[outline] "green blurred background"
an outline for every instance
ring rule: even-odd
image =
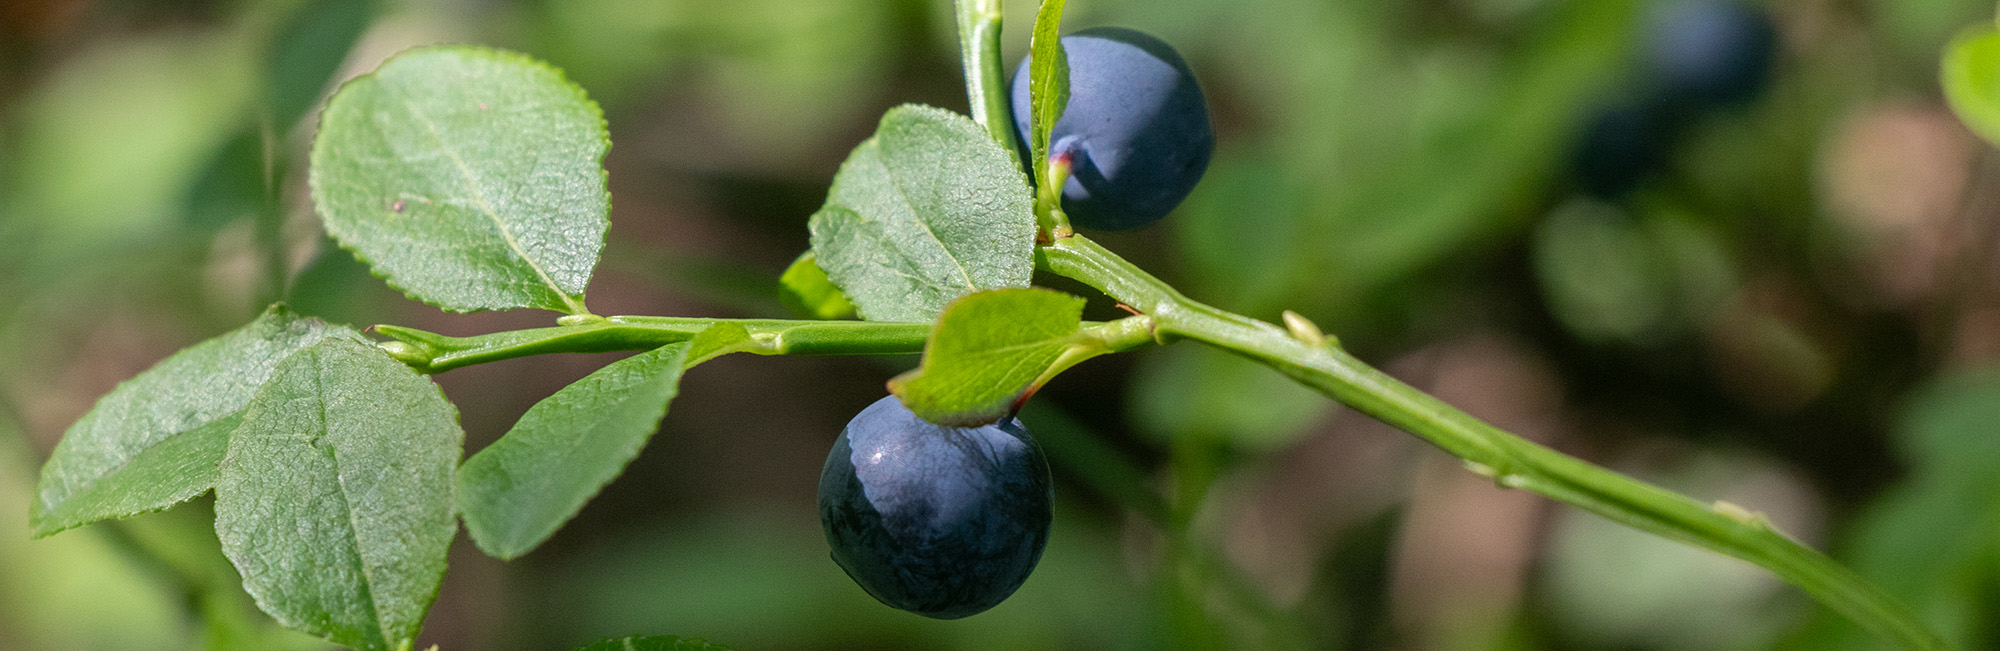
[[[1268,320],[1294,308],[1391,373],[1519,434],[1701,498],[1746,505],[1897,593],[1964,649],[2000,649],[2000,159],[1945,110],[1935,82],[1939,48],[1959,29],[1992,16],[1985,0],[1772,0],[1781,45],[1773,84],[1752,104],[1701,115],[1680,138],[1666,168],[1621,200],[1585,199],[1570,174],[1569,157],[1593,112],[1630,94],[1650,3],[1636,0],[1075,0],[1065,26],[1124,25],[1156,33],[1181,48],[1205,86],[1220,134],[1215,163],[1188,203],[1161,227],[1099,239],[1202,300]],[[605,314],[782,316],[774,278],[806,244],[805,225],[841,159],[898,102],[966,107],[947,0],[8,0],[0,5],[0,650],[323,648],[276,629],[250,606],[207,528],[206,504],[29,541],[25,518],[38,467],[67,425],[113,386],[181,347],[243,323],[274,297],[336,322],[403,324],[457,335],[548,324],[551,314],[445,315],[401,298],[322,237],[305,194],[304,155],[325,90],[405,47],[467,41],[523,50],[562,67],[607,110],[614,225],[590,299]],[[724,358],[693,372],[659,435],[625,475],[536,553],[504,564],[460,543],[422,641],[448,650],[563,650],[600,637],[642,633],[701,636],[742,649],[1874,649],[1872,640],[1754,567],[1645,536],[1464,473],[1451,458],[1232,357],[1186,345],[1093,361],[1061,377],[1023,415],[1058,462],[1058,519],[1043,565],[1014,599],[970,620],[936,622],[877,605],[828,561],[813,506],[819,464],[841,425],[913,359]],[[477,450],[537,400],[610,358],[569,356],[518,360],[439,375]],[[1008,65],[1023,54],[1032,2],[1009,6]]]

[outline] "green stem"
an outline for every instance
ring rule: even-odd
[[[809,321],[766,319],[722,319],[639,316],[613,316],[570,325],[493,333],[469,337],[452,337],[400,326],[378,325],[373,330],[398,340],[381,344],[387,352],[424,373],[438,373],[467,366],[529,356],[554,353],[588,353],[645,350],[690,339],[718,322],[742,325],[756,343],[746,351],[766,355],[867,355],[920,353],[933,325],[926,323],[891,323],[852,321]]]
[[[1528,490],[1654,534],[1736,557],[1768,569],[1879,636],[1896,641],[1907,649],[1948,649],[1905,608],[1851,571],[1780,533],[1760,515],[1726,503],[1707,504],[1588,463],[1505,432],[1364,364],[1339,348],[1297,336],[1287,329],[1197,303],[1085,237],[1064,238],[1039,249],[1038,267],[1079,280],[1155,319],[1161,339],[1190,338],[1258,361],[1357,410],[1414,435],[1466,461],[1468,468],[1505,487]]]
[[[648,350],[692,338],[716,324],[733,324],[745,328],[753,343],[740,350],[761,355],[885,355],[921,353],[934,325],[929,323],[760,319],[726,319],[644,316],[617,316],[586,319],[553,327],[498,332],[469,337],[453,337],[402,326],[378,325],[371,329],[396,340],[380,344],[391,355],[423,373],[439,373],[463,367],[523,357],[556,353],[592,353]],[[1130,317],[1110,322],[1085,322],[1079,341],[1099,352],[1123,352],[1152,341],[1150,317]]]
[[[955,4],[970,108],[973,119],[984,127],[996,141],[1019,155],[1019,144],[1014,135],[1014,126],[1001,59],[1002,6],[1000,0],[957,0]]]
[[[278,137],[268,119],[260,120],[259,141],[261,149],[263,192],[254,224],[256,245],[262,255],[263,275],[257,306],[266,305],[283,300],[289,285],[289,267],[283,233],[286,216],[282,198],[284,178],[284,162],[278,159]]]

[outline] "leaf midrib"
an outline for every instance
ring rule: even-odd
[[[565,442],[559,455],[566,463],[575,458],[575,453],[589,442],[596,442],[594,435],[604,431],[606,427],[611,425],[612,417],[600,420],[587,428],[582,434],[570,437]],[[615,400],[603,410],[622,414],[625,407],[631,404],[637,393],[656,385],[670,381],[656,373],[648,375],[623,397]],[[526,485],[536,490],[528,491],[516,491],[532,494],[543,494],[558,485],[552,475],[542,474],[517,485]],[[515,518],[506,528],[511,534],[506,536],[511,540],[519,537],[527,523]],[[599,490],[611,480],[598,483]],[[673,382],[678,382],[679,373],[675,371]],[[661,410],[664,418],[666,405],[662,403]],[[679,370],[669,368],[660,373]],[[665,400],[671,401],[671,396]]]
[[[982,288],[972,279],[969,270],[950,247],[932,230],[929,224],[923,217],[904,186],[904,179],[890,168],[888,153],[878,139],[875,149],[877,161],[882,167],[902,204],[909,209],[912,218],[929,238],[935,243],[960,273],[967,288],[974,289]]]
[[[466,189],[476,203],[480,213],[493,223],[509,249],[527,265],[547,287],[563,301],[569,314],[586,314],[587,310],[560,287],[535,259],[528,256],[506,224],[487,200],[477,184],[469,167],[456,150],[448,146],[435,122],[411,103],[408,99],[399,97],[400,101],[409,113],[424,124],[441,152],[450,159],[458,171]]]
[[[374,614],[376,636],[386,648],[390,646],[386,615],[382,612],[380,603],[374,596],[376,583],[369,564],[363,557],[361,538],[362,527],[356,515],[342,468],[338,446],[333,443],[327,404],[329,399],[325,379],[328,370],[323,357],[316,355],[315,364],[318,368],[314,375],[314,389],[321,437],[327,440],[327,444],[323,449],[333,468],[335,482],[342,512],[347,516],[355,552],[355,560],[363,582],[360,597],[366,601],[369,611]],[[318,448],[311,440],[306,445]]]

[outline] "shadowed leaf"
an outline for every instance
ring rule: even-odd
[[[279,364],[296,351],[333,337],[361,342],[358,332],[301,316],[280,304],[247,325],[179,352],[108,393],[67,431],[45,465],[30,516],[36,536],[44,536],[102,519],[124,517],[164,509],[203,493],[212,486],[237,415]]]
[[[365,651],[402,649],[414,639],[439,587],[456,527],[452,502],[452,473],[463,446],[456,411],[434,383],[374,347],[346,340],[328,340],[288,358],[250,404],[230,444],[216,484],[216,532],[258,606],[286,626]]]
[[[888,111],[874,136],[857,147],[840,169],[825,206],[810,219],[812,249],[820,267],[870,321],[930,322],[954,298],[983,289],[1027,286],[1032,272],[1035,222],[1027,186],[1014,157],[967,117],[930,107],[906,105]]]

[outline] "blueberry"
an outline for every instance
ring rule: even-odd
[[[1667,163],[1678,128],[1670,110],[1659,102],[1629,102],[1607,106],[1595,114],[1586,128],[1574,157],[1575,171],[1580,186],[1586,193],[1600,198],[1615,199],[1633,190],[1647,177]]]
[[[867,592],[888,606],[935,618],[954,619],[982,612],[1005,600],[1026,580],[1044,550],[1052,517],[1051,478],[1043,452],[1020,424],[1011,418],[979,428],[957,428],[934,425],[916,416],[893,395],[871,404],[848,423],[827,458],[819,484],[819,510],[833,559]]]
[[[1627,90],[1628,97],[1594,111],[1574,153],[1576,177],[1585,192],[1601,198],[1614,199],[1633,190],[1647,177],[1667,164],[1678,137],[1708,110],[1751,100],[1767,84],[1775,56],[1777,33],[1769,16],[1760,8],[1735,0],[1670,0],[1653,11],[1646,25],[1646,41],[1639,71],[1640,87]]]
[[[1065,111],[1051,132],[1051,155],[1070,155],[1072,173],[1063,190],[1063,208],[1075,225],[1102,230],[1130,230],[1158,221],[1184,200],[1205,171],[1214,147],[1214,137],[1203,95],[1185,61],[1171,46],[1147,34],[1125,28],[1093,28],[1061,38],[1070,66],[1070,95]],[[1023,142],[1029,142],[1029,66],[1024,59],[1013,78],[1012,99],[1017,131]]]
[[[1775,57],[1778,33],[1765,10],[1737,0],[1676,0],[1659,8],[1647,30],[1646,65],[1670,100],[1713,106],[1741,103],[1754,97],[1766,85]]]

